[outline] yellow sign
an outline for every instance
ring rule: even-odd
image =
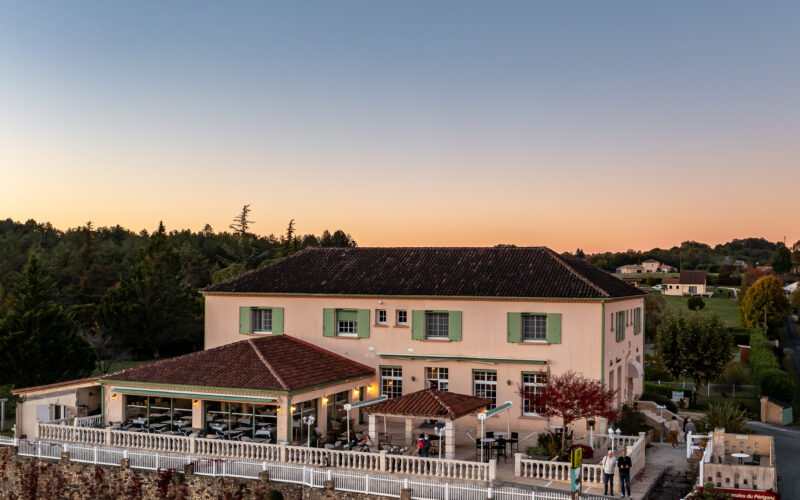
[[[583,448],[579,447],[572,450],[570,455],[571,467],[573,468],[577,468],[581,467],[582,463],[582,449]]]

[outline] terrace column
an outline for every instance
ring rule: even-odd
[[[377,418],[375,414],[370,413],[368,419],[368,433],[371,438],[377,442],[378,442],[377,435],[378,437],[377,426],[377,421],[376,423]]]
[[[319,435],[324,436],[327,434],[328,415],[328,403],[324,402],[322,396],[318,400],[318,413],[316,417],[315,426]]]
[[[406,442],[409,446],[414,443],[413,427],[412,417],[405,417],[405,431]]]
[[[203,433],[200,437],[205,437],[205,417],[203,413],[204,407],[203,401],[199,400],[192,400],[192,423],[191,427],[196,428],[203,429]],[[195,402],[198,404],[195,407]]]
[[[455,459],[455,424],[454,420],[446,420],[444,429],[445,447],[444,451],[445,453],[445,458],[451,460]]]
[[[291,416],[291,411],[288,397],[284,396],[280,396],[278,399],[278,406],[279,410],[277,414],[277,442],[291,442],[291,428],[290,424]]]

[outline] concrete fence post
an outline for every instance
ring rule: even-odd
[[[192,454],[195,454],[197,448],[196,443],[197,445],[196,436],[194,435],[193,434],[190,438],[189,452]]]
[[[110,427],[106,427],[105,429],[104,444],[108,445],[112,445],[113,441],[112,440],[112,432],[111,434],[112,428]]]
[[[61,462],[64,463],[68,463],[70,460],[70,456],[69,452],[65,451],[62,451],[61,456]]]
[[[380,454],[379,461],[379,471],[383,472],[387,470],[387,452],[386,450],[382,450],[378,453]]]
[[[522,453],[515,453],[514,458],[514,471],[515,477],[520,477],[522,474],[522,466],[521,462],[523,455]]]
[[[493,459],[489,461],[489,481],[493,481],[497,478],[496,477],[497,459]]]
[[[287,445],[285,444],[281,444],[279,449],[280,461],[280,462],[285,463],[287,462]]]
[[[260,472],[259,471],[258,478],[262,483],[269,483],[270,481],[270,475],[268,470],[264,470]]]

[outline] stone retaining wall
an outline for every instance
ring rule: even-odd
[[[384,497],[336,491],[331,488],[319,489],[284,483],[269,482],[267,478],[252,480],[207,477],[190,474],[136,470],[124,467],[98,466],[67,461],[41,460],[17,455],[14,448],[0,447],[0,498],[11,500],[51,499],[55,500],[112,499],[151,500],[173,499],[226,500],[277,499],[271,491],[279,491],[284,500],[390,500]]]

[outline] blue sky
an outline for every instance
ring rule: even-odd
[[[744,236],[799,239],[796,221],[785,211],[786,186],[797,185],[800,121],[800,5],[795,2],[251,2],[50,2],[0,3],[0,165],[9,181],[0,186],[0,218],[49,220],[62,228],[87,222],[152,229],[163,218],[169,228],[213,226],[223,230],[243,203],[252,203],[259,233],[279,232],[293,216],[301,232],[343,227],[363,245],[434,245],[545,244],[561,250],[582,246],[591,250],[645,248],[695,239],[711,243]],[[631,230],[646,227],[658,216],[659,231]]]

